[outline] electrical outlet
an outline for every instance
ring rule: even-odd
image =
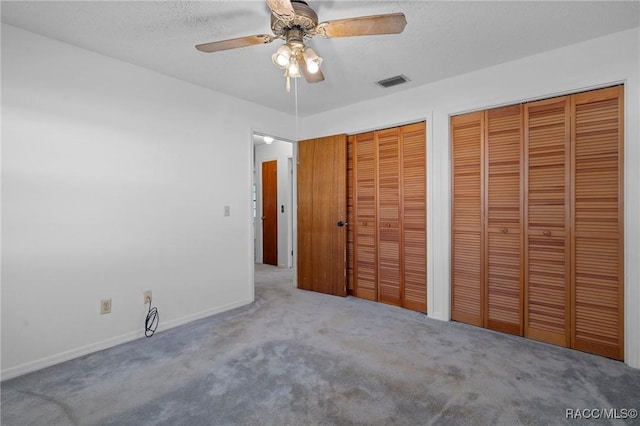
[[[144,304],[151,303],[152,299],[152,291],[150,290],[143,292],[143,298],[144,296],[143,302]]]
[[[112,301],[109,297],[109,299],[102,299],[100,305],[100,313],[102,314],[106,314],[111,313],[111,309]]]

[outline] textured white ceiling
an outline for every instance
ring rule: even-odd
[[[408,24],[403,34],[335,39],[314,38],[309,43],[323,59],[324,82],[311,85],[302,80],[298,81],[300,115],[308,115],[388,94],[413,87],[640,25],[640,2],[636,1],[500,1],[496,2],[474,1],[318,1],[309,2],[318,14],[320,21],[393,12],[405,12]],[[271,63],[271,55],[282,42],[208,54],[196,51],[194,44],[270,32],[268,7],[261,1],[3,1],[1,5],[2,22],[9,24],[221,92],[292,114],[294,110],[294,93],[286,93],[282,72]],[[404,85],[384,90],[373,83],[398,74],[405,74],[411,81]]]

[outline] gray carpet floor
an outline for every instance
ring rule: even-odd
[[[418,313],[351,297],[341,298],[293,289],[291,271],[256,265],[256,303],[144,338],[3,382],[1,398],[1,421],[3,426],[44,425],[344,425],[355,424],[380,425],[467,424],[471,425],[522,424],[576,424],[575,420],[566,418],[567,409],[618,409],[617,415],[622,418],[626,409],[640,409],[640,371],[613,360],[461,324],[436,321]],[[588,423],[637,424],[638,419],[599,420]]]

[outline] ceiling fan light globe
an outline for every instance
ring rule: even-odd
[[[322,62],[322,58],[319,57],[315,59],[310,61],[306,61],[307,70],[312,74],[316,74],[319,70],[321,66]]]
[[[322,63],[323,59],[316,54],[311,48],[305,48],[303,52],[303,58],[305,62],[308,73],[314,74],[318,72]]]
[[[279,68],[283,69],[285,68],[288,61],[285,62],[283,59],[282,60],[282,55],[279,55],[276,53],[272,55],[272,62]],[[282,64],[282,62],[284,62],[286,63]]]
[[[310,62],[308,63],[307,64],[307,71],[312,74],[316,74],[319,70],[319,64],[318,66],[317,62]]]
[[[287,74],[288,76],[296,78],[301,76],[300,73],[300,69],[296,59],[294,56],[292,56],[289,63],[287,67]]]
[[[291,50],[287,45],[283,45],[278,49],[274,55],[272,55],[272,60],[275,65],[280,68],[283,69],[289,64],[291,55]]]
[[[283,55],[278,53],[276,53],[272,56],[272,60],[275,65],[280,68],[283,69],[286,67],[289,62],[289,59]]]

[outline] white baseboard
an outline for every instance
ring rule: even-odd
[[[7,380],[13,378],[64,362],[95,352],[119,345],[139,338],[144,337],[144,332],[137,330],[118,336],[76,348],[6,369],[0,372],[0,381]],[[168,330],[184,324],[246,305],[253,302],[251,298],[226,305],[188,315],[183,317],[164,322],[158,332]]]
[[[254,301],[251,299],[247,299],[235,302],[219,307],[203,311],[172,320],[165,322],[163,327],[161,331],[167,330],[178,326],[186,324],[199,319],[205,318],[209,316],[224,312],[252,303]]]

